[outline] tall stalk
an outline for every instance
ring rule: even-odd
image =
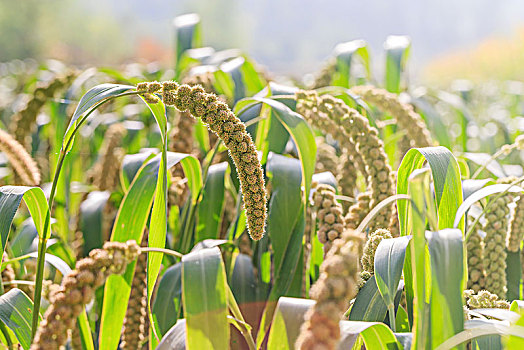
[[[45,257],[47,241],[50,234],[50,217],[53,205],[59,178],[66,156],[74,140],[75,135],[86,120],[97,108],[113,99],[124,96],[136,95],[144,92],[142,91],[132,91],[108,97],[94,105],[84,117],[80,119],[68,140],[67,141],[65,146],[62,144],[58,161],[53,180],[51,190],[48,201],[48,206],[49,210],[46,216],[43,233],[39,240],[38,248],[37,267],[35,281],[34,304],[32,320],[32,339],[34,338],[39,322],[39,317],[41,302],[41,298]]]

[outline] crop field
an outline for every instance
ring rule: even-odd
[[[411,47],[408,36],[389,36],[384,43],[382,70],[370,63],[378,61],[364,39],[339,43],[319,70],[301,78],[276,76],[239,49],[219,50],[203,45],[201,20],[194,14],[175,18],[175,62],[169,67],[134,63],[118,67],[75,68],[58,61],[17,60],[0,63],[0,232],[1,238],[0,349],[161,349],[333,350],[338,349],[524,349],[523,241],[524,235],[524,82],[508,81],[481,83],[459,80],[446,88],[411,84],[407,74]]]

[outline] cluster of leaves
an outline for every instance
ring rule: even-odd
[[[370,54],[363,40],[338,45],[318,80],[288,86],[274,83],[249,57],[235,50],[218,51],[201,45],[199,19],[193,15],[177,19],[176,69],[165,70],[133,65],[120,69],[90,69],[75,73],[76,78],[56,96],[48,99],[36,120],[28,153],[39,162],[42,186],[24,186],[5,160],[0,175],[5,186],[0,187],[0,211],[3,264],[2,286],[7,292],[0,296],[0,341],[7,346],[29,348],[44,311],[52,300],[43,286],[60,283],[79,260],[108,241],[123,242],[130,240],[144,243],[148,258],[130,264],[122,275],[111,275],[78,318],[69,344],[84,349],[116,349],[121,343],[121,327],[135,326],[141,343],[127,346],[167,349],[245,348],[293,349],[305,315],[316,301],[308,298],[311,286],[319,280],[325,252],[316,234],[319,216],[311,199],[318,183],[337,189],[338,163],[316,174],[317,135],[341,157],[341,147],[332,137],[337,132],[314,127],[315,110],[307,117],[296,112],[298,89],[316,88],[316,94],[334,96],[328,101],[339,100],[380,140],[371,148],[360,148],[364,135],[351,136],[354,149],[383,154],[396,174],[396,194],[371,207],[364,199],[373,163],[355,165],[356,188],[350,193],[338,192],[329,202],[339,216],[336,224],[355,228],[355,237],[366,240],[374,219],[386,206],[397,205],[390,226],[399,232],[374,247],[373,267],[353,300],[346,300],[345,319],[340,321],[340,345],[349,348],[454,348],[470,342],[479,349],[498,348],[519,348],[524,341],[521,325],[522,274],[520,260],[522,237],[513,237],[510,251],[504,242],[498,242],[505,254],[507,296],[498,295],[513,302],[510,310],[474,308],[463,299],[468,277],[467,239],[473,234],[489,237],[481,229],[489,227],[490,209],[503,195],[511,210],[522,197],[520,155],[523,145],[517,131],[492,133],[488,153],[473,152],[468,134],[475,127],[503,123],[478,112],[487,99],[471,99],[464,93],[406,89],[405,67],[410,47],[406,37],[389,37],[386,44],[386,71],[383,87],[418,112],[436,142],[433,147],[413,148],[403,155],[401,143],[410,133],[396,126],[397,116],[379,112],[385,110],[354,94],[350,87],[361,84],[377,84],[370,70]],[[158,80],[202,81],[204,74],[212,89],[246,126],[256,146],[266,182],[268,202],[265,236],[256,242],[249,239],[237,170],[223,143],[199,119],[190,124],[184,142],[194,145],[191,153],[179,153],[171,147],[170,131],[185,117],[166,106],[155,92],[136,90],[136,83]],[[52,61],[38,69],[3,72],[0,83],[0,108],[0,120],[6,130],[11,116],[28,104],[39,84],[70,73],[69,68]],[[521,110],[522,100],[504,95],[506,117],[513,121]],[[357,221],[341,210],[356,197],[366,217]],[[137,305],[148,314],[129,324],[125,311]],[[144,293],[133,291],[135,270],[147,279]],[[498,213],[511,222],[520,210]]]

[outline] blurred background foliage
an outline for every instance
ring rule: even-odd
[[[337,43],[365,37],[375,55],[373,65],[380,69],[382,45],[387,36],[393,34],[410,35],[414,47],[410,65],[412,79],[435,83],[446,83],[457,77],[472,79],[497,78],[522,78],[524,74],[519,61],[524,57],[524,2],[517,0],[505,0],[503,7],[488,0],[470,0],[458,1],[377,0],[364,3],[358,1],[270,0],[262,2],[251,0],[190,0],[168,1],[160,0],[140,1],[136,0],[88,1],[60,0],[0,0],[0,61],[30,58],[38,60],[55,58],[68,63],[112,66],[131,61],[158,62],[168,65],[173,61],[171,49],[173,39],[172,20],[175,16],[189,12],[198,12],[202,19],[205,44],[221,49],[236,47],[243,49],[273,72],[298,75],[317,70]]]

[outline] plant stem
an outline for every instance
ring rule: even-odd
[[[25,259],[32,257],[32,254],[26,254],[18,257],[16,257],[12,259],[7,260],[3,262],[2,263],[2,271],[6,265]]]
[[[396,322],[394,306],[395,305],[391,304],[388,307],[388,312],[390,324],[390,327],[393,332],[396,332]]]
[[[182,258],[184,254],[180,253],[176,251],[164,248],[150,247],[142,247],[140,250],[145,253],[146,252],[153,252],[162,253],[176,257],[181,259]]]
[[[40,308],[43,277],[47,239],[48,234],[49,236],[51,210],[56,192],[59,175],[63,165],[66,154],[64,148],[62,148],[60,154],[51,189],[50,196],[48,202],[48,210],[45,221],[43,235],[39,240],[37,263],[37,268],[35,282],[34,302],[32,324],[32,339],[34,338],[39,322],[39,312]],[[68,141],[66,148],[67,150],[72,140],[72,136]]]

